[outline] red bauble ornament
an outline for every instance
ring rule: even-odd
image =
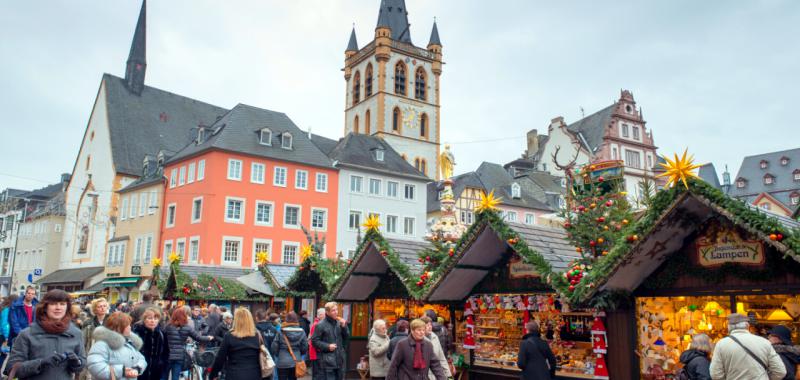
[[[598,182],[604,182],[604,177],[601,176],[597,178]]]
[[[568,291],[574,291],[575,287],[574,285],[570,285],[568,289],[570,290]]]
[[[601,216],[602,217],[598,217],[597,220],[600,224],[601,223],[605,222],[605,218]]]
[[[389,253],[385,250],[381,250],[380,253],[383,256],[387,256],[388,254]]]
[[[571,223],[567,222],[565,223],[564,224],[564,228],[568,229],[569,228],[572,226]]]
[[[778,241],[782,241],[784,237],[782,234],[778,233],[777,235],[777,239]]]
[[[591,247],[595,247],[596,246],[596,242],[593,240],[589,242],[589,244]]]
[[[578,207],[578,211],[582,212],[585,211],[586,208],[582,205]]]
[[[610,199],[609,201],[607,201],[605,205],[608,207],[610,207],[614,204],[613,203]]]

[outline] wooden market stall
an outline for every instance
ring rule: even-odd
[[[630,243],[618,245],[585,281],[597,285],[591,288],[581,287],[576,297],[577,301],[601,298],[614,299],[618,309],[608,312],[608,345],[610,351],[626,353],[616,357],[609,355],[608,365],[612,378],[656,378],[676,374],[680,369],[679,354],[688,347],[692,334],[706,333],[715,341],[727,335],[727,315],[736,312],[747,315],[755,332],[763,335],[775,324],[784,324],[791,328],[796,344],[800,322],[800,240],[797,234],[800,223],[768,213],[730,198],[704,182],[692,180],[685,189],[683,185],[659,192],[648,209],[632,229]]]
[[[248,275],[249,270],[237,268],[225,268],[182,265],[171,263],[165,272],[156,266],[154,272],[159,274],[154,278],[163,300],[172,303],[206,306],[212,303],[226,307],[231,311],[240,306],[248,307],[252,310],[260,308],[266,308],[273,300],[272,289],[267,283],[262,286],[256,286]],[[248,283],[243,283],[239,278],[246,278]]]

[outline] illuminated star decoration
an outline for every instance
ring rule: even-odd
[[[301,262],[303,262],[312,255],[312,248],[310,245],[306,245],[302,247],[301,252]]]
[[[259,251],[256,255],[256,262],[260,265],[264,265],[268,263],[269,262],[268,253],[264,251]]]
[[[180,257],[175,251],[171,252],[168,258],[168,259],[170,263],[174,263],[180,261]]]
[[[497,205],[502,201],[502,197],[495,198],[493,189],[488,195],[484,192],[481,192],[480,199],[479,203],[475,209],[477,212],[492,211],[497,210]]]
[[[162,260],[159,258],[154,258],[152,261],[152,265],[156,267],[160,267],[162,263]]]
[[[674,154],[674,160],[670,160],[667,156],[662,156],[667,163],[659,163],[667,172],[658,175],[657,177],[668,177],[668,181],[667,185],[671,187],[676,185],[681,181],[688,190],[687,178],[699,178],[694,172],[694,170],[702,166],[693,163],[693,155],[690,155],[687,159],[687,150],[685,150],[680,158],[677,154]]]
[[[366,230],[366,232],[375,231],[376,233],[381,225],[379,217],[377,215],[373,214],[374,215],[370,215],[367,219],[362,225]]]

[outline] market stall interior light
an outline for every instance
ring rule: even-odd
[[[716,301],[709,301],[705,306],[703,310],[708,312],[715,311],[722,308],[721,307]]]
[[[767,320],[770,321],[793,321],[793,319],[785,310],[781,309],[775,309],[767,316]]]
[[[747,313],[745,310],[745,306],[743,302],[737,302],[736,307],[736,311],[738,314],[747,315]]]

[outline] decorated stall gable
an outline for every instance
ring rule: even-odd
[[[741,238],[738,232],[732,229],[727,229],[716,235],[705,235],[698,238],[696,242],[697,250],[696,248],[698,264],[704,267],[717,267],[727,264],[749,265],[756,266],[763,266],[765,262],[764,246],[762,242],[755,240],[746,240]]]

